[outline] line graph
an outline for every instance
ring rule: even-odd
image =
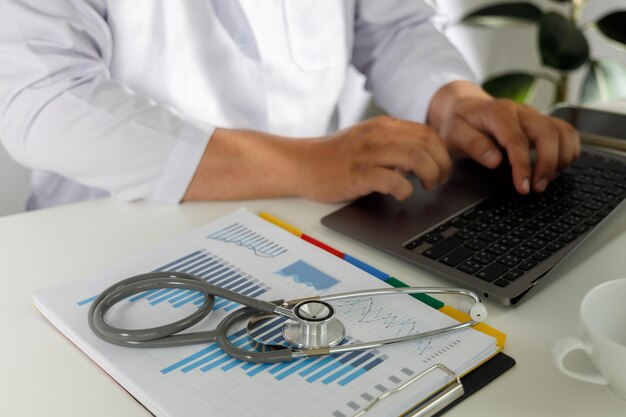
[[[208,235],[206,239],[210,239],[227,243],[231,243],[250,250],[257,256],[272,258],[279,256],[287,252],[287,249],[268,238],[239,223],[234,223]]]
[[[372,297],[351,300],[339,301],[337,304],[337,309],[345,314],[358,317],[357,322],[366,323],[382,322],[385,328],[397,328],[395,337],[406,336],[417,332],[417,325],[415,321],[410,319],[402,319],[396,314],[383,307],[376,306]]]
[[[369,324],[379,322],[387,329],[396,329],[395,337],[399,337],[417,334],[421,331],[419,324],[415,320],[402,318],[384,306],[380,306],[376,305],[373,297],[350,300],[339,300],[333,305],[337,310],[356,321]],[[454,348],[461,342],[458,338],[448,339],[446,338],[442,339],[436,338],[436,343],[432,337],[421,339],[414,341],[417,353],[424,364],[431,362],[444,352]]]

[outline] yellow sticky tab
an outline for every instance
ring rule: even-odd
[[[266,212],[262,212],[258,214],[258,215],[265,220],[278,226],[299,237],[302,237],[303,232],[291,225],[285,222]]]
[[[498,347],[503,348],[505,344],[506,338],[506,334],[503,333],[484,323],[479,323],[473,328],[481,332],[496,338],[496,343]],[[462,321],[469,321],[471,316],[447,305],[438,310],[443,313],[457,320]]]

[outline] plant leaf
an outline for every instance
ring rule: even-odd
[[[503,27],[515,23],[523,22],[534,23],[538,22],[543,12],[536,6],[530,3],[524,2],[512,3],[500,4],[489,6],[473,11],[461,20],[462,23],[488,27]]]
[[[626,67],[619,63],[609,60],[592,61],[590,65],[581,87],[581,103],[587,103],[597,101],[606,101],[621,98],[626,98]]]
[[[534,75],[526,73],[510,73],[499,75],[488,80],[483,83],[483,87],[487,92],[496,97],[503,98],[508,98],[519,103],[524,103],[529,97],[535,82],[536,78]]]
[[[556,12],[551,12],[544,14],[540,21],[539,38],[539,46],[543,64],[556,69],[564,71],[570,71],[580,67],[589,59],[589,45],[583,33],[575,24]]]
[[[600,19],[596,24],[599,30],[607,37],[622,44],[626,45],[626,11],[619,11],[607,15]]]

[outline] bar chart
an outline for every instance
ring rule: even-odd
[[[175,272],[182,272],[195,275],[203,279],[207,282],[254,298],[270,290],[271,288],[215,254],[203,249],[185,255],[154,270],[154,272],[170,271]],[[178,308],[191,303],[199,305],[205,301],[202,293],[193,290],[177,289],[156,289],[143,292],[129,298],[128,302],[136,302],[143,299],[153,306],[166,302],[174,308]],[[237,303],[224,299],[216,298],[213,310],[223,309],[228,312],[241,306]],[[78,302],[80,306],[91,303],[97,296],[93,296]]]
[[[287,252],[287,249],[263,235],[239,223],[234,223],[208,235],[207,238],[208,239],[234,244],[248,249],[258,256],[271,258],[279,256]]]
[[[192,371],[207,372],[215,369],[219,369],[224,372],[238,369],[250,378],[263,372],[271,375],[275,380],[280,381],[290,378],[297,378],[302,379],[308,383],[335,384],[344,387],[385,361],[388,357],[375,350],[339,353],[323,357],[314,357],[296,360],[291,362],[271,363],[249,363],[234,359],[228,355],[215,344],[212,344],[160,370],[162,374],[168,374],[176,371],[187,373]],[[280,316],[267,322],[255,329],[251,336],[268,344],[287,345],[282,336],[282,329],[285,319]],[[242,349],[253,350],[255,343],[242,329],[229,336],[232,343]],[[359,342],[347,338],[343,343]]]

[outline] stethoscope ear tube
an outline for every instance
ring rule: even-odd
[[[204,302],[198,310],[180,320],[161,326],[143,329],[125,329],[112,326],[105,321],[105,315],[109,309],[122,300],[138,293],[155,289],[174,288],[196,289],[196,283],[205,283],[201,279],[192,275],[176,273],[158,272],[139,275],[121,281],[100,294],[90,307],[88,314],[88,322],[91,329],[100,338],[116,345],[132,347],[157,347],[172,345],[180,345],[183,340],[189,338],[184,335],[174,335],[179,332],[198,323],[211,312],[215,299],[214,295],[202,291],[204,296]],[[193,338],[184,344],[194,343]],[[206,334],[211,332],[203,332],[206,341]]]

